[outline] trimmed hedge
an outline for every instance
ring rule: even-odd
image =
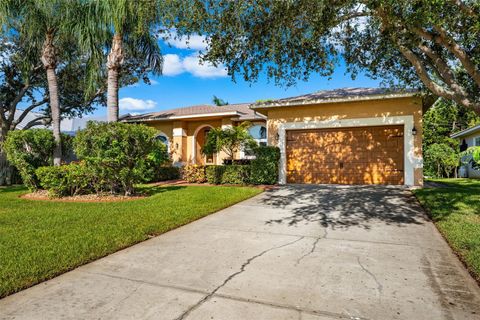
[[[207,181],[212,184],[248,184],[250,180],[250,165],[230,165],[226,166],[218,165],[213,165],[206,168],[206,173]]]
[[[181,174],[180,169],[179,167],[171,166],[162,166],[155,169],[154,177],[151,182],[174,180],[180,179]]]
[[[186,165],[181,169],[182,173],[181,175],[183,180],[185,180],[190,183],[204,183],[207,181],[206,172],[206,167],[202,165]]]
[[[278,167],[280,156],[280,150],[278,147],[270,146],[262,146],[254,149],[256,158],[251,161],[250,183],[255,184],[267,184],[265,185],[276,184],[278,181]]]

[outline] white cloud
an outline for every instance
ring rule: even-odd
[[[166,54],[164,57],[164,65],[163,74],[167,76],[173,76],[178,75],[185,72],[192,74],[194,76],[202,78],[208,78],[227,77],[227,71],[224,66],[220,66],[216,67],[210,63],[206,62],[201,62],[199,57],[197,53],[195,53],[186,57],[182,59],[179,55],[173,54]]]
[[[120,110],[124,110],[141,111],[153,109],[155,108],[157,104],[156,102],[152,100],[148,100],[138,99],[127,97],[128,98],[123,98],[119,100],[119,104]]]
[[[159,82],[153,79],[150,79],[150,84],[153,85],[158,85],[159,83]]]
[[[206,39],[204,36],[198,35],[193,35],[189,37],[185,37],[185,36],[177,38],[175,33],[173,33],[172,36],[166,39],[165,42],[169,44],[174,47],[181,49],[201,50],[205,50],[207,46]]]

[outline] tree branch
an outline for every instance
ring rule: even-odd
[[[24,109],[22,113],[16,120],[12,122],[11,127],[12,130],[20,123],[22,122],[29,112],[30,112],[34,109],[48,102],[48,98],[45,98],[40,101],[35,103],[34,103],[25,109]]]
[[[438,35],[432,33],[425,30],[421,28],[413,28],[414,32],[416,33],[426,40],[434,42],[444,47],[454,55],[460,62],[465,69],[467,73],[471,76],[478,86],[480,87],[480,73],[475,65],[468,56],[466,52],[457,44],[453,38],[449,36],[445,30],[439,26],[434,26],[434,28],[438,33]]]
[[[11,103],[9,107],[9,113],[8,122],[12,122],[14,120],[16,108],[18,104],[23,98],[25,94],[29,89],[30,87],[29,83],[26,83],[21,89],[14,99]]]
[[[41,116],[43,117],[39,117],[28,122],[23,128],[23,130],[25,130],[29,129],[34,126],[39,125],[44,125],[48,123],[50,118],[49,116]],[[42,121],[42,119],[46,120],[47,121]]]
[[[460,0],[450,0],[453,4],[457,5],[464,13],[471,17],[476,18],[478,17],[478,14],[470,7],[464,3]]]

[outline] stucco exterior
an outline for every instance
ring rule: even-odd
[[[422,131],[422,113],[423,107],[421,98],[417,97],[403,97],[405,98],[385,99],[332,103],[297,105],[259,108],[255,109],[267,116],[268,144],[279,146],[282,152],[285,147],[281,142],[280,128],[292,129],[309,128],[321,128],[364,125],[362,122],[380,125],[381,123],[386,124],[403,123],[411,117],[417,134],[413,135],[406,131],[406,138],[410,135],[413,143],[405,153],[412,164],[412,180],[408,183],[419,186],[423,185]]]

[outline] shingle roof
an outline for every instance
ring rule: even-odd
[[[122,120],[129,122],[141,121],[170,120],[199,116],[216,116],[214,115],[223,116],[231,116],[242,121],[249,120],[264,119],[264,117],[248,107],[251,105],[247,102],[242,104],[232,104],[223,106],[203,105],[198,105],[161,111],[133,116],[128,116]]]
[[[310,104],[337,102],[349,101],[366,100],[382,98],[393,98],[407,96],[412,96],[419,93],[418,91],[409,89],[405,90],[396,90],[384,88],[339,88],[341,89],[329,90],[323,90],[308,94],[297,96],[274,100],[260,101],[252,105],[252,108],[259,108],[283,106]]]

